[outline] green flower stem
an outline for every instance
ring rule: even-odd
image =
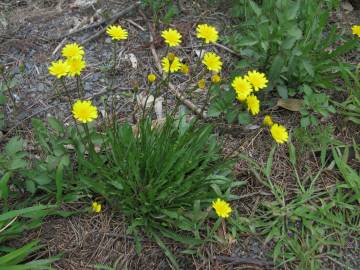
[[[205,46],[205,41],[202,41],[200,48],[200,53],[196,63],[195,69],[194,69],[192,73],[190,69],[190,76],[189,83],[191,82],[193,78],[193,74],[195,74],[195,73],[198,69],[201,63],[203,51]]]
[[[64,89],[64,92],[68,100],[67,99],[70,109],[71,112],[72,110],[73,105],[72,101],[71,103],[72,99],[69,92],[65,82],[65,79],[62,77],[61,79],[60,77],[60,81]],[[78,125],[76,119],[75,120],[75,127],[78,134],[82,142],[83,143],[85,142],[82,139]]]
[[[111,103],[110,108],[111,114],[110,118],[111,118],[109,121],[115,122],[116,115],[115,110],[115,102],[114,100],[115,92],[113,88],[115,78],[117,59],[117,42],[113,42],[113,65],[111,71],[111,78],[110,85],[109,89],[111,93]]]
[[[162,86],[164,83],[167,87],[167,88],[166,92],[168,90],[170,79],[170,72],[166,73],[166,75],[165,79],[163,79],[161,83],[156,89],[154,99],[149,111],[150,111],[151,113],[154,108],[156,100],[161,94],[161,88],[163,87],[159,87]],[[144,104],[146,110],[146,103],[145,105]],[[165,96],[164,99],[165,103],[166,102],[165,100]]]
[[[169,72],[165,82],[166,84],[166,89],[164,95],[164,99],[165,105],[164,103],[165,115],[167,112],[168,103],[167,100],[167,95],[169,91],[170,79],[170,72]],[[155,98],[154,101],[155,103]]]
[[[167,56],[169,52],[169,50],[170,48],[168,44],[165,51],[164,57],[168,57]]]
[[[87,123],[84,123],[83,126],[85,131],[86,137],[88,144],[89,155],[91,158],[95,156],[96,152],[95,154],[95,148],[91,140],[89,129]]]
[[[204,104],[201,109],[201,113],[202,115],[210,99],[210,90],[213,85],[212,81],[211,80],[210,85],[207,91],[206,98]]]
[[[6,90],[7,90],[11,100],[12,100],[12,102],[15,108],[17,107],[16,102],[13,95],[12,94],[11,87],[10,87],[7,79],[6,78],[5,74],[4,73],[6,72],[3,72],[2,75],[6,88]]]
[[[70,111],[72,108],[71,97],[68,91],[64,78],[62,78],[64,77],[60,78],[60,81],[64,89],[65,94],[68,100],[68,103],[70,107]],[[60,96],[60,93],[57,94]]]
[[[82,94],[81,88],[82,84],[81,85],[81,80],[80,76],[76,76],[76,87],[78,95],[78,98],[81,99],[83,95]]]

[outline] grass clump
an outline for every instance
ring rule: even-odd
[[[233,181],[226,177],[229,172],[229,163],[224,161],[220,154],[220,147],[211,133],[213,129],[208,125],[201,126],[191,123],[187,125],[168,116],[162,127],[152,127],[150,119],[145,119],[140,122],[138,128],[138,133],[134,133],[133,128],[128,124],[118,124],[104,134],[102,147],[98,155],[92,156],[88,159],[80,159],[81,180],[94,191],[102,195],[112,207],[121,211],[129,220],[129,231],[136,235],[143,232],[158,241],[160,236],[167,237],[188,244],[194,244],[199,243],[200,237],[197,224],[208,215],[206,209],[216,197],[228,197]],[[193,239],[176,234],[178,230],[189,232],[193,234]]]

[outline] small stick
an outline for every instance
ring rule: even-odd
[[[119,18],[132,10],[140,5],[140,1],[136,2],[112,17],[108,22],[105,27],[96,33],[85,40],[81,43],[83,45],[91,41],[96,39],[103,34],[106,30],[107,26],[108,26],[116,22]]]
[[[226,256],[215,256],[214,259],[230,263],[231,264],[245,264],[256,265],[262,267],[267,267],[269,268],[273,266],[273,263],[257,259],[247,258],[243,258],[236,256],[230,256],[232,257]]]
[[[132,20],[130,19],[126,19],[126,21],[138,28],[142,31],[145,32],[146,31],[143,27]]]
[[[241,58],[242,56],[238,53],[231,49],[227,47],[226,46],[219,43],[214,43],[214,45],[230,53],[235,55],[236,56]]]
[[[14,223],[18,217],[17,216],[15,217],[6,225],[2,228],[0,229],[0,233],[4,231]]]

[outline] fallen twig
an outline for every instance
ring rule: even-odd
[[[214,45],[232,54],[233,54],[238,57],[241,57],[241,55],[233,50],[227,47],[226,46],[219,43],[214,43]]]
[[[106,30],[107,26],[108,26],[114,23],[122,16],[126,14],[134,9],[140,5],[140,1],[138,1],[131,5],[127,8],[123,10],[115,15],[109,20],[106,23],[105,27],[96,33],[85,40],[81,43],[83,45],[93,40],[94,40],[103,34]]]
[[[207,116],[205,112],[202,112],[201,108],[198,107],[184,96],[173,84],[169,83],[169,87],[171,92],[175,95],[175,97],[179,100],[192,111],[200,117],[204,119],[208,117]],[[154,45],[154,37],[155,35],[154,30],[150,22],[145,15],[140,9],[139,11],[140,13],[144,18],[148,25],[149,30],[150,34],[150,49],[154,58],[155,62],[155,63],[160,74],[162,74],[163,78],[165,78],[165,74],[162,71],[161,64]]]
[[[218,260],[232,264],[243,264],[254,265],[262,267],[270,268],[274,266],[275,265],[271,262],[261,260],[257,259],[247,258],[243,258],[236,256],[215,256],[214,259],[217,260]]]

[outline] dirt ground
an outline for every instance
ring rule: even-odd
[[[48,74],[49,62],[58,58],[62,46],[68,42],[74,41],[82,43],[101,29],[103,25],[86,30],[70,36],[67,33],[101,21],[105,15],[109,17],[132,5],[135,1],[117,0],[101,1],[57,0],[24,0],[10,1],[2,0],[0,4],[0,63],[11,69],[19,70],[19,66],[23,65],[25,73],[16,75],[20,83],[16,90],[16,96],[18,107],[14,113],[12,106],[7,108],[9,116],[6,129],[0,134],[3,140],[16,133],[31,140],[30,117],[45,118],[50,115],[55,116],[70,124],[72,120],[70,111],[65,100],[59,102],[55,91],[57,86]],[[121,216],[114,215],[109,208],[97,215],[85,214],[64,219],[60,218],[48,218],[42,228],[29,234],[27,238],[39,238],[47,250],[38,256],[62,254],[60,260],[53,264],[56,269],[79,270],[96,269],[95,264],[112,266],[116,269],[171,269],[166,258],[156,244],[145,239],[143,243],[143,250],[140,255],[136,254],[133,238],[126,235],[126,223]],[[117,55],[118,59],[117,73],[115,82],[119,107],[119,117],[121,121],[129,120],[133,110],[131,89],[136,85],[140,90],[145,88],[147,74],[156,71],[153,57],[149,49],[149,36],[146,21],[135,9],[116,21],[129,30],[129,37]],[[173,243],[168,243],[176,255],[183,269],[266,269],[265,262],[272,262],[267,253],[272,244],[264,246],[263,239],[244,235],[237,241],[226,245],[210,244],[202,248],[200,258],[181,254],[181,247]],[[204,21],[215,24],[220,31],[225,31],[230,19],[223,15],[226,9],[207,6],[206,1],[180,1],[181,14],[171,23],[182,32],[185,40],[181,49],[181,56],[187,62],[194,57],[193,52],[199,46],[192,32],[197,22]],[[103,67],[112,58],[111,40],[103,34],[97,38],[84,44],[87,66],[84,77],[86,97],[90,98],[101,108],[101,95],[106,87],[106,81],[102,74]],[[266,130],[257,128],[245,132],[236,128],[225,132],[218,130],[225,136],[224,155],[237,151],[246,153],[260,164],[264,164],[271,148],[270,138]],[[236,207],[239,213],[251,212],[258,203],[269,195],[250,173],[247,163],[241,160],[235,167],[235,175],[239,179],[248,181],[248,185],[237,193],[244,198]],[[275,157],[273,174],[275,179],[289,190],[296,184],[288,173],[291,168],[289,162],[283,158],[287,153],[286,147],[280,147]],[[342,121],[335,116],[325,121],[334,124],[336,136],[349,143],[353,137],[360,136],[360,129],[355,126],[338,124]],[[272,110],[276,121],[290,128],[299,125],[299,115],[277,108]],[[360,252],[359,243],[355,241],[349,244],[348,256],[343,260],[350,263],[359,270]],[[305,156],[300,160],[299,171],[305,173],[300,166],[310,168],[315,172],[320,168],[319,159],[315,156]],[[218,46],[216,49],[225,61],[224,77],[228,73],[237,57]],[[334,14],[334,19],[341,19],[344,24],[349,24],[356,19],[358,13]],[[242,258],[249,258],[250,263],[235,263],[226,261],[227,256],[236,256]],[[330,172],[322,180],[325,186],[338,177]],[[154,42],[160,56],[164,48],[157,37]],[[199,102],[204,98],[200,92]],[[74,90],[74,85],[69,85],[70,89]],[[81,208],[78,202],[74,207]],[[174,100],[170,96],[170,104]]]

